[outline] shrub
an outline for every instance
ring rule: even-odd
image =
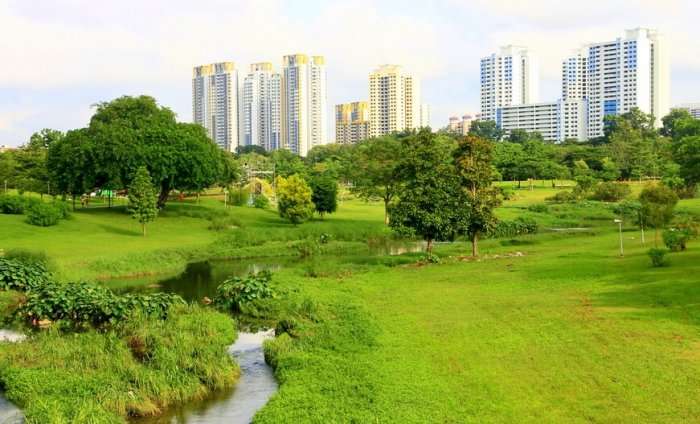
[[[306,239],[300,240],[289,243],[288,246],[298,252],[299,257],[304,258],[309,258],[320,252],[320,246],[319,241],[312,238],[308,238]]]
[[[569,191],[560,191],[553,196],[545,198],[546,202],[547,201],[558,203],[562,203],[573,202],[577,200],[576,196],[573,192]]]
[[[503,200],[511,200],[516,197],[515,196],[515,192],[511,187],[500,186],[498,189]]]
[[[623,183],[609,182],[602,182],[596,186],[594,192],[590,199],[607,202],[617,202],[629,196],[631,192],[629,185]]]
[[[49,281],[49,273],[43,263],[27,263],[23,262],[19,259],[7,258],[0,258],[0,289],[5,290],[9,290],[30,291],[36,289]]]
[[[71,211],[71,206],[66,202],[58,200],[54,200],[51,204],[52,205],[58,210],[60,214],[62,219],[67,219],[70,217]]]
[[[432,253],[428,253],[424,255],[421,258],[420,262],[430,264],[438,264],[441,262],[440,257]]]
[[[520,217],[512,221],[499,221],[496,226],[487,233],[487,237],[492,238],[497,238],[514,237],[522,235],[533,234],[537,233],[538,229],[538,226],[535,220],[531,218]]]
[[[262,271],[258,273],[251,273],[246,278],[237,277],[229,278],[217,287],[217,292],[212,302],[218,307],[224,310],[239,313],[249,310],[255,310],[255,303],[260,300],[274,297],[274,292],[270,285],[272,274],[268,271]]]
[[[260,209],[264,209],[268,208],[270,202],[268,198],[262,194],[259,194],[254,197],[253,202],[253,206],[256,208]]]
[[[666,249],[658,248],[651,248],[648,252],[648,256],[650,257],[653,267],[660,267],[665,266],[669,263],[665,258],[667,251]]]
[[[326,244],[330,241],[332,240],[332,235],[327,233],[321,233],[319,237],[319,243],[322,244]]]
[[[178,304],[185,304],[184,300],[179,296],[167,293],[137,294],[118,295],[108,289],[86,282],[60,284],[53,282],[48,282],[38,286],[27,294],[27,300],[17,312],[20,316],[30,321],[48,319],[53,321],[64,320],[72,326],[91,325],[96,327],[105,324],[114,324],[126,320],[131,314],[138,312],[161,319],[165,319],[171,305]]]
[[[528,206],[527,209],[529,211],[539,213],[546,213],[549,211],[549,207],[545,204],[540,203],[538,204],[533,204]]]
[[[57,208],[57,207],[49,203],[39,202],[29,206],[26,211],[27,217],[26,221],[30,224],[43,227],[56,225],[61,218],[63,218],[63,212]]]
[[[4,214],[23,214],[27,202],[23,196],[11,195],[0,195],[0,212]]]
[[[278,322],[275,327],[275,336],[279,336],[283,334],[287,334],[292,337],[296,337],[297,335],[298,322],[293,318],[286,318],[279,321]]]
[[[664,231],[662,235],[663,241],[666,246],[670,251],[677,252],[686,249],[686,244],[689,238],[689,234],[683,231],[673,228]]]

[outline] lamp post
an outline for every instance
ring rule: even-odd
[[[618,224],[619,230],[620,253],[620,256],[623,257],[624,255],[623,241],[622,234],[622,225],[623,221],[620,219],[615,219],[614,222]]]

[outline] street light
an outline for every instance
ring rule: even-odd
[[[622,225],[623,221],[620,219],[615,219],[614,222],[618,224],[619,228],[619,232],[620,252],[620,256],[623,257],[624,255],[623,241],[622,234]]]

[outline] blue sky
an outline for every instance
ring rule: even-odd
[[[282,55],[297,52],[326,55],[329,105],[368,98],[367,75],[376,66],[385,63],[401,64],[421,78],[423,101],[431,105],[433,127],[445,126],[448,116],[478,111],[478,60],[504,44],[528,45],[540,59],[540,100],[555,100],[558,95],[560,62],[570,51],[586,43],[610,40],[622,35],[625,28],[642,27],[657,28],[667,36],[671,60],[671,103],[700,102],[700,2],[691,0],[641,1],[620,0],[573,2],[549,0],[516,1],[512,0],[435,0],[428,2],[354,0],[350,1],[225,1],[213,0],[203,3],[188,1],[0,0],[0,144],[20,145],[35,131],[47,127],[64,130],[87,125],[92,104],[126,94],[149,94],[174,110],[182,121],[191,120],[191,68],[198,64],[229,60],[245,71],[251,62],[269,61],[279,67]]]

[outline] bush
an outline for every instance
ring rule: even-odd
[[[512,221],[499,221],[498,224],[487,233],[487,238],[496,238],[515,237],[530,234],[535,234],[538,230],[538,226],[535,220],[531,218],[520,217]]]
[[[43,263],[27,263],[15,258],[0,258],[0,289],[5,290],[31,291],[36,289],[42,285],[46,284],[49,280],[49,273]]]
[[[270,286],[272,275],[269,271],[262,271],[258,273],[251,273],[246,278],[235,277],[225,280],[222,284],[217,287],[217,292],[213,300],[214,304],[221,309],[237,313],[242,313],[246,311],[256,309],[255,303],[260,300],[274,297],[274,292]]]
[[[546,213],[549,211],[549,207],[545,204],[540,203],[538,204],[533,204],[528,206],[526,210],[537,213]]]
[[[49,203],[39,202],[29,206],[26,210],[27,218],[26,220],[28,224],[45,227],[56,225],[59,220],[63,218],[63,212],[54,205]]]
[[[648,252],[648,256],[650,257],[653,267],[661,267],[665,266],[669,263],[665,258],[667,251],[666,249],[658,248],[651,248]]]
[[[3,214],[23,214],[27,202],[23,196],[11,195],[0,195],[0,212]]]
[[[307,238],[307,239],[295,241],[288,244],[288,246],[298,252],[299,257],[304,258],[309,258],[320,252],[320,237],[318,241],[312,238]]]
[[[70,217],[71,211],[71,206],[67,203],[63,201],[58,200],[54,200],[51,204],[57,210],[58,210],[60,214],[62,219],[67,219]]]
[[[420,262],[428,264],[438,264],[441,262],[440,257],[432,253],[427,253],[421,257]]]
[[[609,182],[602,182],[596,186],[594,192],[590,199],[607,202],[617,202],[629,196],[631,192],[629,185],[623,183]]]
[[[515,198],[515,192],[511,187],[501,186],[498,189],[503,200],[511,200]]]
[[[165,319],[171,304],[185,304],[184,300],[177,295],[166,293],[118,295],[108,289],[86,282],[60,284],[53,282],[48,282],[38,286],[28,293],[26,301],[18,311],[19,316],[29,321],[34,321],[47,319],[53,321],[62,320],[75,327],[87,324],[97,327],[106,324],[115,324],[126,320],[129,316],[137,311],[161,319]]]
[[[546,202],[547,201],[558,203],[564,203],[573,202],[577,200],[576,196],[573,192],[569,191],[560,191],[553,196],[545,198]]]
[[[690,235],[683,231],[674,228],[663,231],[663,241],[667,248],[671,251],[676,252],[681,251],[686,249],[686,244],[688,240]]]
[[[253,206],[256,208],[260,209],[264,209],[268,208],[270,202],[268,198],[262,194],[259,194],[254,197],[253,202]]]

